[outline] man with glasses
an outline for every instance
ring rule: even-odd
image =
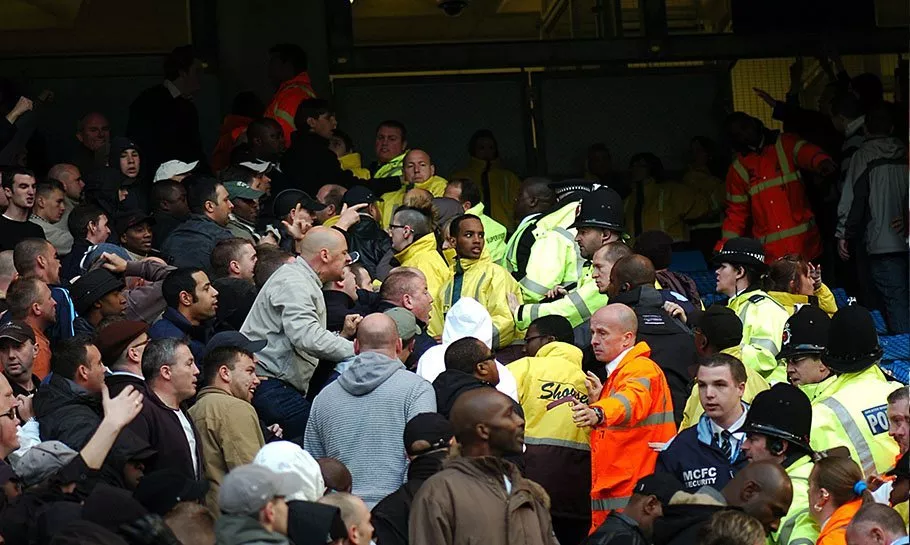
[[[252,402],[262,420],[279,424],[288,438],[303,437],[311,405],[305,398],[313,372],[320,359],[338,362],[354,355],[353,337],[361,318],[355,315],[347,316],[341,333],[337,335],[326,329],[326,312],[322,289],[324,283],[342,280],[345,268],[352,262],[344,235],[336,229],[317,226],[310,229],[297,245],[299,255],[294,261],[279,268],[262,287],[240,331],[253,341],[265,340],[269,343],[258,355],[257,373],[261,381]]]

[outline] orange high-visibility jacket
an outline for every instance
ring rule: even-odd
[[[294,117],[301,101],[311,98],[317,98],[307,72],[302,72],[293,78],[281,84],[265,111],[265,117],[273,118],[281,125],[287,147],[291,145],[290,135],[295,129]]]
[[[766,259],[769,263],[787,254],[795,253],[811,260],[819,256],[822,250],[820,237],[799,171],[800,168],[815,171],[822,162],[831,159],[820,148],[789,133],[775,134],[775,142],[766,144],[759,153],[737,154],[728,172],[726,182],[726,212],[722,228],[722,237],[715,249],[719,251],[728,238],[748,236],[758,239],[764,246]],[[751,219],[751,233],[746,231]]]
[[[648,443],[667,443],[676,433],[670,391],[663,372],[650,358],[651,349],[645,342],[638,342],[624,357],[605,383],[600,399],[591,405],[602,409],[605,417],[603,423],[593,429],[591,435],[592,483],[592,532],[602,524],[611,510],[625,508],[639,479],[654,472],[658,453],[650,447]]]

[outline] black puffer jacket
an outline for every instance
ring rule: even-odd
[[[417,457],[409,463],[407,474],[407,482],[394,492],[387,496],[376,505],[371,512],[375,535],[379,543],[386,545],[408,545],[409,515],[414,497],[421,486],[425,481],[442,469],[443,462],[448,455],[448,451],[439,451]]]
[[[347,233],[347,239],[350,251],[357,251],[360,255],[360,262],[367,270],[372,278],[377,278],[377,269],[384,256],[391,250],[391,238],[370,215],[360,214],[360,222],[351,226]]]
[[[631,545],[650,545],[650,542],[643,533],[641,529],[635,521],[629,517],[621,513],[615,511],[610,513],[602,525],[584,541],[584,545],[610,545],[614,544]]]
[[[469,374],[462,371],[447,369],[438,375],[432,384],[436,393],[437,407],[437,412],[446,418],[448,418],[456,400],[461,394],[467,391],[483,387],[493,387],[488,383],[484,382]]]

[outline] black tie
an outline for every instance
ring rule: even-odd
[[[728,460],[730,459],[732,452],[732,446],[731,439],[732,435],[729,431],[725,430],[721,432],[714,435],[718,445]]]

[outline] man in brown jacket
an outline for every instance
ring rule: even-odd
[[[514,411],[512,400],[489,386],[468,391],[459,396],[452,409],[451,418],[462,455],[447,462],[445,469],[428,479],[419,490],[412,505],[409,523],[409,542],[415,544],[454,545],[477,543],[488,545],[557,545],[549,513],[549,498],[541,486],[523,477],[515,466],[503,459],[504,454],[521,454],[524,440],[524,420]]]
[[[251,403],[254,391],[261,381],[255,374],[255,359],[253,353],[264,348],[265,341],[250,341],[246,339],[247,345],[242,347],[236,342],[224,341],[207,352],[202,368],[205,386],[199,391],[196,403],[188,412],[199,433],[202,446],[204,474],[210,485],[205,504],[215,516],[219,515],[218,492],[225,475],[235,467],[251,463],[264,444],[264,438],[256,412]],[[241,336],[236,332],[218,334],[224,336]],[[220,340],[216,335],[212,341]]]

